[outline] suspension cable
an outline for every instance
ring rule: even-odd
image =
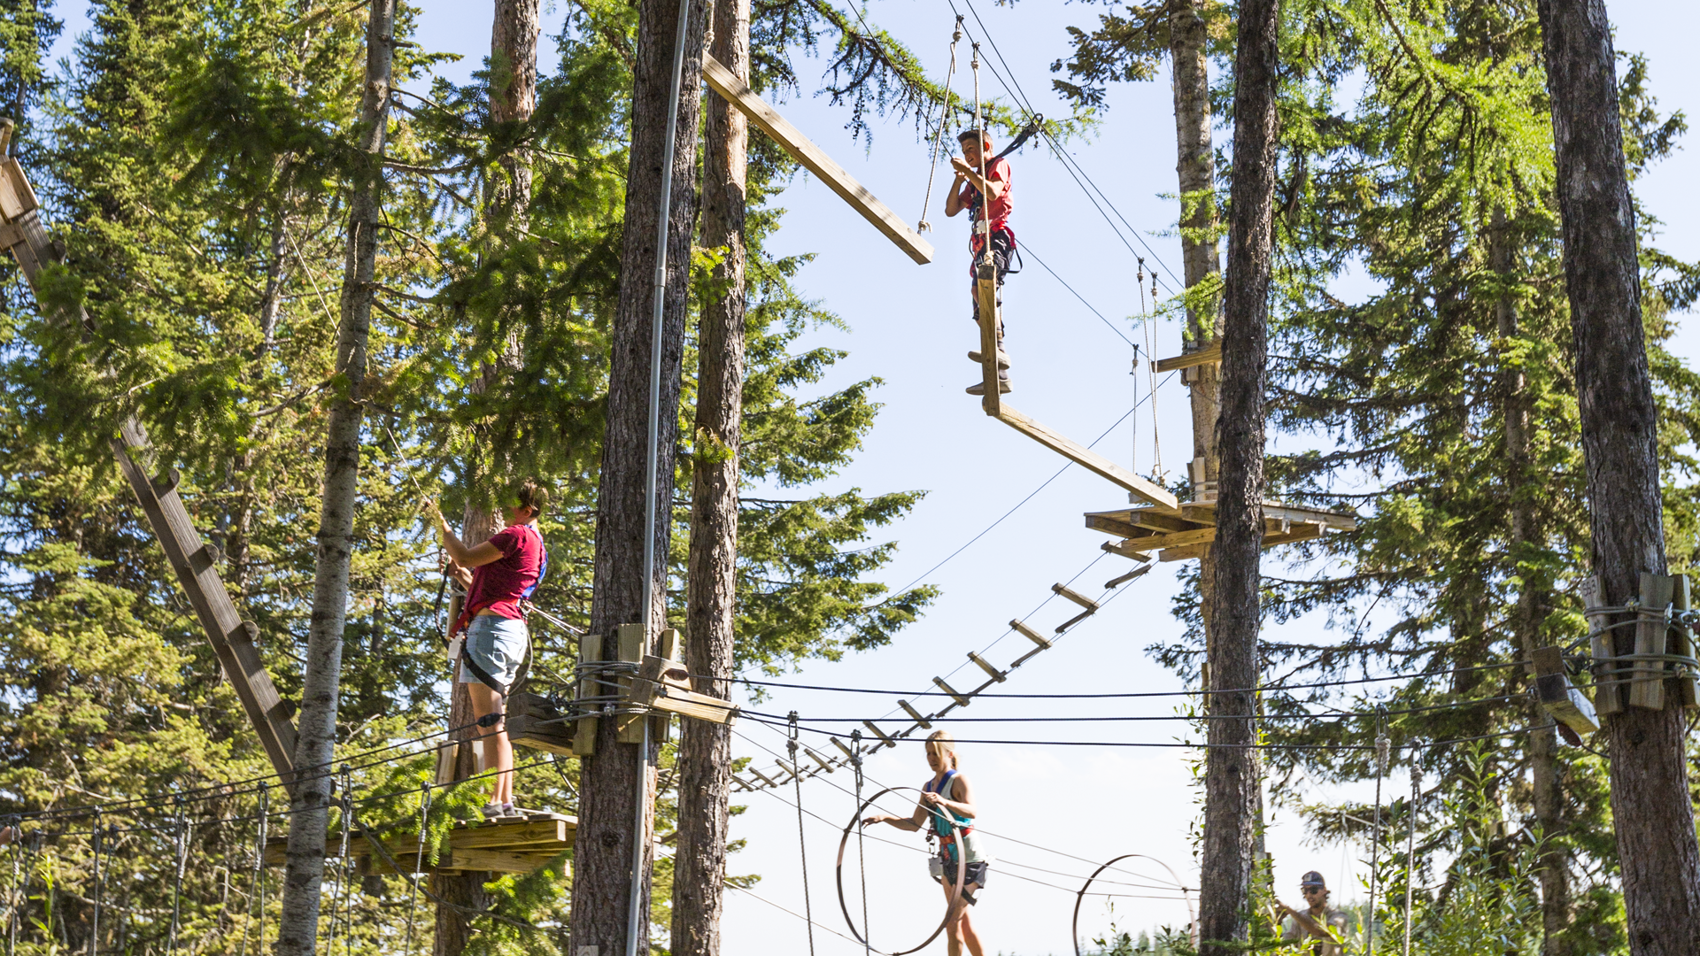
[[[866,861],[864,837],[864,829],[858,821],[857,832],[858,854],[858,864],[863,916],[863,937],[865,956],[871,956],[871,930],[869,918],[869,908],[866,884]],[[861,731],[859,728],[852,731],[851,739],[855,786],[855,798],[858,806],[862,806],[862,795],[864,784],[864,775]]]
[[[801,765],[798,758],[799,736],[797,711],[791,711],[789,715],[789,730],[787,748],[793,769],[792,775],[796,788],[800,856],[802,873],[802,881],[810,956],[815,954],[812,913],[809,886],[801,786]]]
[[[931,224],[926,220],[930,207],[930,196],[935,182],[937,159],[940,152],[944,130],[949,118],[949,109],[951,97],[951,86],[956,66],[956,54],[957,46],[963,35],[963,17],[958,14],[950,47],[949,65],[946,81],[945,94],[930,156],[929,175],[921,216],[917,224],[917,233],[931,232]]]

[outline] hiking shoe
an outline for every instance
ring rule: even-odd
[[[1000,348],[997,353],[997,362],[999,370],[1006,370],[1010,368],[1010,361],[1006,352]],[[983,364],[982,352],[976,350],[972,350],[967,353],[969,360],[977,364]]]

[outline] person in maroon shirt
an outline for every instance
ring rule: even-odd
[[[482,812],[490,818],[518,815],[513,806],[513,753],[501,718],[503,702],[525,658],[529,640],[525,617],[525,603],[547,569],[547,551],[536,525],[547,500],[547,491],[530,479],[520,489],[515,506],[506,510],[506,526],[489,540],[470,547],[457,537],[433,502],[430,507],[438,519],[446,558],[445,571],[467,590],[461,617],[451,624],[450,639],[463,630],[458,682],[467,685],[475,717],[497,716],[494,727],[484,731],[483,770],[496,770],[491,799]]]
[[[946,197],[945,212],[948,217],[955,217],[965,209],[971,210],[970,263],[972,314],[976,323],[980,321],[978,297],[976,293],[977,269],[984,260],[989,245],[991,262],[995,269],[999,298],[1017,244],[1008,222],[1012,211],[1012,172],[1009,160],[995,156],[992,139],[983,130],[969,129],[958,135],[963,156],[950,159],[956,177]],[[1003,348],[1004,327],[1000,320],[996,332],[1000,393],[1010,392],[1009,359]],[[983,394],[983,382],[966,388],[969,395]],[[969,351],[970,361],[982,362],[981,352]],[[985,164],[984,176],[980,173],[983,160]]]

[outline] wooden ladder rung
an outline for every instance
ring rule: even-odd
[[[1142,576],[1150,571],[1153,566],[1149,564],[1146,564],[1106,582],[1105,589],[1109,590]]]
[[[1008,626],[1029,639],[1042,648],[1048,648],[1052,645],[1052,641],[1037,632],[1020,620],[1011,620]]]
[[[1074,591],[1059,583],[1052,586],[1053,592],[1077,604],[1091,612],[1096,612],[1100,606],[1097,602]]]
[[[760,780],[769,788],[774,788],[778,786],[776,782],[757,769],[753,765],[746,768],[746,771]]]
[[[823,771],[830,773],[834,772],[836,766],[806,746],[802,748],[806,754],[818,764],[819,764]]]
[[[895,742],[876,725],[871,721],[864,720],[863,723],[872,733],[876,735],[883,744],[895,747]],[[912,715],[914,711],[910,711]]]
[[[936,685],[954,700],[958,706],[968,706],[970,702],[969,698],[956,691],[947,683],[941,678],[935,676],[933,679]]]
[[[854,752],[835,736],[834,736],[829,738],[832,743],[844,754],[845,758],[854,761],[855,757]]]
[[[899,706],[923,729],[931,729],[931,724],[913,707],[905,700],[899,700]],[[885,738],[889,742],[889,738]],[[883,734],[880,735],[884,738]]]
[[[996,682],[1001,683],[1006,680],[1006,674],[996,668],[977,654],[971,651],[966,656],[988,674],[990,678]]]
[[[1203,348],[1174,357],[1157,360],[1156,371],[1162,373],[1208,364],[1221,363],[1221,341],[1218,339]]]

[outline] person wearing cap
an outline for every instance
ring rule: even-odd
[[[970,261],[972,316],[977,323],[981,321],[977,291],[978,267],[988,258],[994,268],[999,298],[1016,247],[1014,234],[1009,225],[1012,209],[1012,174],[1009,161],[994,154],[992,138],[982,129],[967,129],[958,136],[963,155],[950,159],[956,177],[946,197],[945,212],[948,217],[955,217],[965,209],[971,211]],[[1003,348],[1003,327],[1000,320],[994,334],[996,343],[1000,393],[1010,392],[1009,359]],[[968,387],[967,394],[983,395],[983,382]],[[975,349],[969,353],[970,361],[982,362],[981,353]]]
[[[1288,942],[1311,940],[1310,951],[1316,956],[1343,956],[1343,946],[1349,921],[1345,912],[1328,907],[1329,892],[1322,874],[1311,870],[1302,876],[1300,888],[1308,906],[1300,911],[1277,901],[1278,912],[1284,917],[1285,930],[1282,939]]]

